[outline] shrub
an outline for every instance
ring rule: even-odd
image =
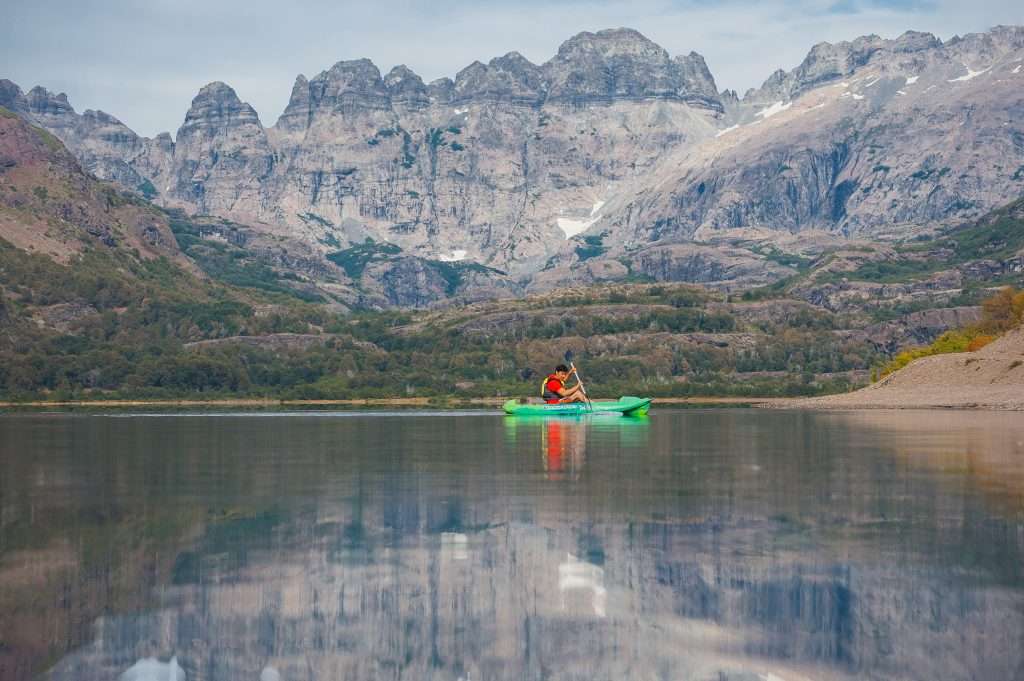
[[[1020,324],[1024,315],[1024,292],[1008,286],[1002,289],[996,294],[982,303],[982,321],[979,326],[984,331],[988,333],[999,333],[1004,332]]]
[[[990,335],[980,335],[977,336],[969,342],[966,350],[969,352],[974,352],[981,349],[995,340],[995,337]]]

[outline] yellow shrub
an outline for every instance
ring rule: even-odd
[[[883,366],[879,374],[880,379],[904,367],[913,361],[920,358],[935,355],[962,352],[968,351],[972,343],[977,339],[982,337],[977,331],[972,330],[947,331],[929,346],[912,348],[900,353]]]
[[[977,351],[996,340],[996,336],[986,335],[978,335],[970,341],[965,351],[972,352]]]

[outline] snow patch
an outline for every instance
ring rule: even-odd
[[[907,94],[906,92],[902,90],[899,90],[895,93],[898,95],[902,96],[906,96]]]
[[[777,114],[787,110],[792,106],[792,102],[786,103],[779,101],[760,111],[754,115],[767,119]]]
[[[826,102],[822,102],[810,108],[807,110],[811,111],[823,108],[825,107],[827,103]]]
[[[906,80],[906,85],[913,85],[919,80],[920,76],[916,75],[915,76],[909,77]]]
[[[881,79],[882,78],[876,78],[866,85],[863,87],[867,88],[871,87],[878,83]]]
[[[601,216],[597,216],[588,220],[583,220],[567,218],[557,218],[558,227],[565,233],[565,238],[568,239],[587,230],[590,226],[594,224],[599,220]]]
[[[865,99],[865,96],[857,94],[852,94],[853,99],[856,100],[861,100]]]
[[[454,108],[454,114],[459,115],[463,115],[467,113],[468,113],[468,109],[460,109],[456,108],[455,110]]]
[[[445,554],[455,560],[462,561],[468,559],[468,535],[460,533],[443,532],[441,536],[442,549]]]
[[[172,657],[168,663],[162,663],[156,658],[151,657],[138,660],[135,664],[119,676],[119,681],[186,681],[186,675],[183,669],[178,665],[176,657]]]
[[[598,213],[603,206],[605,205],[605,201],[598,200],[594,203],[592,208],[591,215],[592,218],[598,215]]]
[[[1021,72],[1023,66],[1019,65],[1012,71],[1013,74],[1017,74]]]
[[[716,134],[716,138],[719,138],[733,131],[737,130],[741,126],[737,125],[733,125],[729,127],[720,131]]]
[[[969,81],[989,71],[992,67],[989,67],[980,71],[974,71],[969,67],[965,67],[968,69],[968,73],[963,76],[949,80],[948,82],[952,83],[957,82],[962,82]]]
[[[445,255],[443,254],[438,256],[437,259],[442,262],[457,262],[465,259],[469,251],[462,249],[455,249],[449,254]]]

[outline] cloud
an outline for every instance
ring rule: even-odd
[[[620,0],[519,0],[441,0],[437,2],[300,0],[291,4],[261,0],[152,0],[143,4],[129,0],[7,0],[0,32],[0,74],[27,88],[36,84],[67,93],[76,109],[103,108],[146,136],[179,127],[192,96],[207,82],[223,79],[258,110],[265,125],[272,125],[285,106],[295,75],[313,76],[339,60],[369,57],[384,71],[402,62],[428,80],[454,75],[464,66],[515,50],[539,64],[553,56],[561,42],[580,31],[625,26],[636,28],[674,54],[696,51],[705,56],[720,87],[742,90],[758,85],[776,68],[790,69],[800,62],[814,42],[849,40],[866,33],[893,37],[908,29],[931,31],[943,38],[984,29],[999,23],[1021,23],[1019,0],[979,0],[969,5],[948,0]]]

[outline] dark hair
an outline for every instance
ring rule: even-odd
[[[568,372],[569,370],[567,366],[563,364],[560,364],[555,367],[555,371],[558,372]]]

